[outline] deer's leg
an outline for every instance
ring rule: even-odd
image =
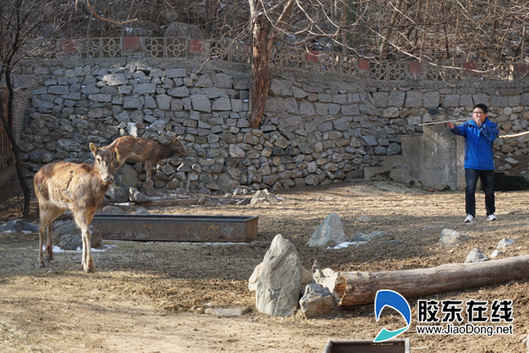
[[[48,261],[54,260],[53,259],[53,255],[52,236],[52,223],[50,223],[47,228],[47,240],[46,245],[47,257]]]
[[[49,207],[47,213],[48,211],[48,217],[46,246],[47,258],[48,262],[52,260],[53,260],[53,223],[55,220],[57,218],[65,212],[65,210],[60,208],[54,207]]]
[[[83,243],[82,258],[82,265],[84,272],[92,272],[94,271],[94,267],[93,260],[91,256],[91,241],[90,236],[91,236],[88,230],[88,227],[84,228],[86,229],[82,229],[82,239]]]
[[[144,163],[144,165],[146,173],[146,184],[151,185],[153,185],[152,177],[153,165],[152,161],[146,160]]]
[[[39,226],[39,259],[40,267],[45,267],[45,265],[43,253],[44,239],[47,238],[47,234],[49,222],[48,211],[46,207],[39,202],[39,219],[40,217]]]
[[[52,250],[52,238],[51,225],[54,220],[65,211],[58,208],[52,207],[46,204],[42,204],[39,208],[39,215],[40,219],[39,228],[39,259],[41,267],[45,267],[43,252],[44,242],[46,238],[46,249],[48,261],[52,259],[53,255]]]
[[[82,258],[81,262],[84,272],[94,272],[95,269],[93,260],[91,256],[91,235],[89,231],[89,227],[95,211],[86,210],[77,210],[74,214],[74,218],[76,223],[81,230],[82,241],[83,245],[82,252]]]
[[[47,230],[47,226],[43,224],[42,219],[41,219],[39,227],[39,259],[40,267],[45,267],[45,264],[43,254],[43,248],[44,238],[46,235]]]

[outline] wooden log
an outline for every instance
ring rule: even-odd
[[[377,290],[382,289],[390,289],[398,292],[407,298],[412,298],[450,291],[467,289],[515,280],[529,279],[529,255],[525,255],[478,263],[460,264],[447,264],[431,268],[375,272],[338,272],[333,276],[327,276],[325,285],[331,290],[337,299],[339,306],[346,307],[356,305],[373,303]]]

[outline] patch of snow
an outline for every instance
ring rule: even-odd
[[[82,248],[79,247],[75,250],[65,250],[59,247],[60,246],[53,245],[53,253],[75,253],[82,252]],[[104,245],[103,249],[101,249],[91,248],[91,251],[94,252],[103,252],[107,250],[108,249],[116,247],[116,245]],[[46,249],[45,244],[43,247],[43,251],[47,250]]]
[[[345,241],[347,242],[342,242],[332,247],[327,247],[327,249],[341,249],[346,248],[351,246],[355,246],[355,247],[365,243],[367,243],[367,241]]]
[[[91,248],[91,252],[103,252],[109,249],[116,247],[116,245],[106,244],[103,247],[103,249],[95,248]],[[78,246],[75,252],[82,252],[82,248]]]
[[[54,245],[52,248],[54,254],[55,253],[63,253],[66,251],[64,250],[63,249],[59,247]],[[44,252],[46,250],[46,246],[44,244],[43,249]]]
[[[176,242],[173,244],[184,245],[207,246],[225,246],[244,245],[250,245],[250,243],[248,242]],[[156,244],[161,242],[147,242],[150,244]]]

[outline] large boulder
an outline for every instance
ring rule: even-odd
[[[312,273],[303,267],[300,257],[294,244],[280,234],[277,234],[274,238],[262,261],[254,270],[249,280],[249,289],[256,292],[256,307],[258,311],[274,316],[288,316],[293,314],[297,309],[299,300],[302,294],[302,290],[306,284],[312,281]]]

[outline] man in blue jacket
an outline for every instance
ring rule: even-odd
[[[478,104],[473,107],[472,120],[467,121],[460,125],[455,125],[451,122],[447,123],[448,126],[454,134],[465,137],[465,159],[464,163],[466,184],[465,195],[466,217],[464,223],[473,223],[475,218],[475,194],[477,179],[480,178],[485,195],[485,203],[487,216],[487,220],[492,221],[496,221],[495,210],[494,181],[494,171],[493,142],[498,136],[498,129],[497,124],[488,119],[488,107],[484,104]]]

